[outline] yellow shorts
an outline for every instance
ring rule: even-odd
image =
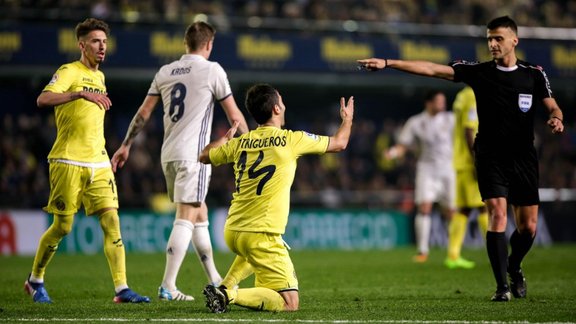
[[[255,276],[255,287],[262,287],[271,289],[277,291],[298,290],[298,283],[294,267],[284,242],[280,234],[232,231],[225,229],[224,234],[224,238],[229,248],[239,256],[244,258],[253,268]]]
[[[94,168],[74,165],[57,162],[51,162],[49,166],[50,188],[50,195],[48,203],[44,210],[51,214],[69,215],[74,214],[78,211],[83,203],[87,215],[93,215],[98,211],[105,208],[118,208],[118,200],[117,189],[114,176],[111,167]]]
[[[458,170],[456,174],[456,206],[459,208],[475,208],[484,206],[480,193],[478,186],[478,182],[475,173],[475,169],[468,169],[464,170]]]

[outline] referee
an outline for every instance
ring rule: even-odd
[[[445,65],[424,61],[411,61],[371,58],[356,61],[364,68],[371,71],[391,68],[419,75],[467,83],[473,90],[476,96],[479,127],[474,146],[475,162],[481,196],[487,207],[490,219],[486,237],[487,251],[497,285],[492,301],[509,301],[512,293],[518,299],[526,296],[526,282],[521,267],[521,262],[532,246],[537,228],[539,198],[538,191],[538,164],[534,141],[534,121],[535,107],[541,104],[547,109],[549,116],[547,123],[553,133],[563,133],[563,114],[553,97],[549,82],[542,67],[519,60],[514,50],[518,44],[517,25],[511,18],[505,16],[491,20],[487,26],[487,42],[493,60],[481,63],[460,61]],[[516,229],[510,238],[511,252],[509,256],[505,231],[507,223],[507,207],[508,201],[513,207]],[[508,272],[510,284],[507,279]]]

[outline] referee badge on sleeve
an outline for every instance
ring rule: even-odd
[[[532,104],[532,95],[530,94],[519,94],[518,101],[519,107],[522,112],[526,112],[531,108]]]

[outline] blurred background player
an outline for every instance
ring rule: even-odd
[[[453,106],[453,111],[455,120],[454,133],[454,166],[456,173],[456,210],[450,222],[448,231],[449,235],[448,257],[445,261],[445,265],[449,268],[458,268],[462,258],[460,257],[461,251],[468,225],[468,220],[474,210],[478,210],[477,222],[483,239],[485,239],[488,223],[488,215],[478,189],[478,183],[474,164],[473,149],[474,138],[477,132],[478,126],[478,122],[475,97],[472,88],[467,86],[457,93]],[[474,262],[468,261],[469,266],[474,266]]]
[[[60,242],[72,229],[75,214],[83,204],[87,215],[97,215],[104,234],[104,251],[111,271],[116,293],[114,301],[118,303],[129,302],[136,303],[149,302],[150,298],[138,295],[127,286],[125,263],[125,249],[122,242],[118,212],[118,199],[115,179],[105,147],[104,128],[104,116],[112,104],[107,95],[104,74],[99,70],[99,66],[105,59],[109,29],[105,22],[90,18],[77,25],[75,30],[81,55],[78,61],[62,65],[57,71],[37,99],[38,108],[54,106],[57,132],[57,137],[49,154],[50,198],[44,210],[53,215],[53,223],[40,238],[31,274],[25,283],[25,289],[38,303],[52,303],[44,286],[44,276],[46,268],[56,251]]]
[[[295,175],[298,159],[301,155],[343,151],[346,147],[350,136],[354,111],[354,101],[352,97],[346,103],[343,97],[340,101],[340,116],[342,123],[333,136],[321,136],[301,131],[284,130],[286,108],[278,91],[268,84],[259,84],[251,87],[246,93],[246,107],[259,126],[254,130],[237,138],[232,138],[236,131],[235,126],[223,137],[209,144],[200,155],[200,162],[218,165],[229,163],[234,163],[236,189],[234,193],[224,230],[224,238],[229,248],[237,255],[220,287],[208,285],[204,290],[208,308],[215,313],[225,312],[229,303],[257,310],[274,311],[296,311],[299,307],[298,280],[285,243],[282,238],[288,221],[290,202],[290,191]],[[232,288],[253,272],[255,275],[255,287],[236,289]]]
[[[173,228],[167,244],[165,273],[158,293],[160,300],[175,300],[192,301],[194,298],[179,291],[176,285],[177,276],[191,241],[211,285],[220,285],[221,277],[214,264],[212,249],[208,227],[208,211],[205,201],[211,174],[211,167],[198,162],[198,156],[201,151],[210,141],[213,117],[214,100],[218,100],[232,126],[237,121],[239,133],[246,133],[248,129],[245,119],[235,102],[226,73],[219,63],[207,61],[213,49],[215,31],[212,26],[204,22],[195,22],[186,29],[184,43],[187,52],[180,59],[164,66],[158,71],[142,104],[131,122],[125,138],[121,146],[115,153],[112,159],[113,170],[121,168],[128,159],[130,148],[136,136],[145,126],[160,99],[164,107],[164,138],[161,154],[161,160],[170,199],[176,203],[176,214]]]
[[[424,102],[424,111],[409,118],[403,127],[398,137],[398,143],[385,152],[387,158],[392,159],[404,156],[408,148],[417,143],[418,155],[414,199],[417,206],[417,211],[414,222],[416,242],[418,254],[412,259],[416,262],[426,262],[429,254],[429,244],[431,228],[431,215],[434,203],[438,202],[442,213],[446,219],[451,220],[455,209],[455,175],[452,163],[453,157],[453,141],[454,117],[452,113],[446,111],[446,96],[442,91],[432,90],[425,95]],[[451,263],[455,267],[469,268],[474,265],[459,256]]]
[[[489,229],[486,235],[487,252],[497,286],[491,300],[497,302],[508,302],[512,296],[523,299],[527,294],[527,285],[521,266],[522,261],[531,248],[535,238],[538,219],[539,195],[539,171],[538,158],[534,142],[534,105],[542,105],[549,114],[546,123],[554,135],[564,132],[563,113],[553,96],[548,78],[542,67],[517,59],[516,48],[519,42],[517,25],[509,16],[503,16],[491,20],[487,25],[487,44],[493,60],[480,63],[476,62],[457,61],[447,66],[427,61],[370,58],[356,61],[366,69],[373,71],[390,68],[419,75],[466,83],[473,88],[477,101],[479,126],[474,146],[475,163],[481,195],[490,214]],[[516,229],[510,237],[511,252],[509,256],[506,234],[508,203],[512,205]]]

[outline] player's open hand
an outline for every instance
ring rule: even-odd
[[[108,98],[107,94],[92,93],[92,92],[83,91],[81,96],[86,100],[90,101],[98,105],[101,109],[108,110],[109,110],[112,104],[110,99]]]
[[[122,168],[126,161],[128,160],[130,148],[127,146],[123,144],[114,154],[111,160],[112,168],[113,172],[117,172],[117,168]]]
[[[240,123],[238,122],[240,121],[234,121],[234,123],[230,129],[227,132],[224,137],[226,138],[226,141],[228,141],[232,139],[236,133]]]
[[[340,102],[340,115],[343,121],[348,120],[348,121],[352,121],[353,120],[354,110],[354,97],[352,96],[348,99],[347,104],[344,97],[341,97]]]
[[[365,59],[357,60],[358,65],[360,69],[364,69],[370,71],[375,71],[380,70],[386,68],[387,62],[386,64],[386,60],[377,58],[368,58],[370,59]]]
[[[550,118],[547,123],[550,128],[552,129],[552,133],[562,133],[564,129],[563,121],[557,118]]]

